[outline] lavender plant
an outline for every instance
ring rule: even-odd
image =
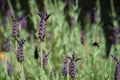
[[[46,28],[46,20],[49,18],[50,14],[45,13],[41,12],[37,14],[40,16],[41,20],[39,26],[38,38],[40,38],[43,42],[45,40]]]
[[[27,16],[23,16],[23,18],[22,16],[20,22],[23,28],[26,28],[27,24]]]
[[[113,31],[113,44],[117,44],[118,42],[119,35],[118,35],[120,31],[120,28],[118,27],[116,28],[114,28]]]
[[[18,43],[18,45],[17,56],[18,62],[22,63],[21,62],[24,60],[23,49],[23,44],[27,41],[25,40],[21,40],[19,41],[16,37],[16,39]]]
[[[62,73],[64,77],[66,77],[68,73],[68,59],[67,56],[64,60],[64,66],[62,70]]]
[[[86,42],[86,34],[84,30],[82,31],[81,32],[81,42],[84,46]]]
[[[12,67],[12,63],[11,62],[7,62],[7,71],[9,76],[13,75],[12,74],[12,70],[13,72]]]
[[[76,63],[79,59],[80,61],[80,58],[75,58],[75,53],[73,51],[72,58],[70,57],[67,58],[70,59],[69,70],[69,74],[71,78],[75,78],[76,74]]]
[[[12,13],[9,7],[6,12],[7,17],[11,17],[12,15]]]
[[[98,12],[96,7],[94,7],[93,9],[92,7],[91,14],[91,18],[92,16],[91,23],[97,23],[98,22],[98,18],[99,18]]]
[[[6,41],[5,50],[8,52],[10,49],[10,38],[8,37]]]
[[[17,36],[18,38],[19,30],[19,17],[15,16],[17,17],[13,17],[12,15],[13,24],[12,31],[12,36],[16,38]]]
[[[115,71],[115,75],[114,80],[120,80],[120,63],[116,57],[112,55],[111,54],[112,57],[115,61],[117,63]]]
[[[42,67],[45,68],[47,64],[48,58],[48,54],[49,56],[50,52],[49,50],[47,54],[43,49],[43,54],[42,63]]]

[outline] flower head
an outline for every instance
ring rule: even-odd
[[[84,30],[82,30],[81,33],[81,43],[84,45],[86,42],[86,34]]]
[[[66,57],[63,62],[64,62],[64,66],[62,70],[63,76],[66,77],[68,73],[68,58]]]
[[[24,29],[27,25],[27,16],[23,16],[20,21],[21,24]]]
[[[43,68],[45,68],[47,64],[48,58],[48,54],[49,56],[50,52],[49,50],[47,54],[43,49],[43,53],[42,64]]]
[[[24,60],[23,49],[23,44],[27,41],[25,40],[20,40],[20,41],[17,39],[16,39],[18,43],[18,44],[17,57],[19,63],[20,61],[20,63]]]
[[[37,14],[40,16],[41,20],[39,26],[38,38],[40,38],[43,42],[45,40],[46,30],[46,20],[49,18],[50,14],[47,14],[42,12]]]
[[[12,16],[13,23],[12,32],[12,36],[16,38],[18,36],[19,30],[19,17],[18,16],[14,17]]]
[[[116,57],[112,55],[111,54],[112,57],[116,62],[117,63],[115,71],[115,80],[120,80],[120,63]]]
[[[7,71],[9,76],[13,75],[12,74],[12,63],[8,62],[7,63]]]
[[[5,48],[6,51],[9,51],[10,49],[10,38],[7,38]]]
[[[71,57],[67,57],[70,59],[69,70],[69,74],[71,78],[75,78],[76,74],[76,62],[81,59],[79,58],[76,59],[75,57],[75,53],[73,51],[72,58]]]
[[[113,44],[117,44],[118,42],[119,35],[118,35],[120,31],[120,28],[118,27],[116,28],[114,28],[113,31]]]

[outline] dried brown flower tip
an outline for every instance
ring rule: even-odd
[[[36,45],[35,48],[34,54],[34,58],[37,60],[39,58],[38,49],[38,45]]]

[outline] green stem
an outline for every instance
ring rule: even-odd
[[[42,67],[39,67],[40,73],[40,80],[43,80],[43,69],[42,62],[43,54],[42,56],[43,51],[42,53],[43,47],[43,42],[42,41],[38,42],[40,43],[40,54],[41,52],[40,57],[40,62],[41,60],[40,65]]]
[[[11,77],[9,75],[7,80],[11,80]]]
[[[67,75],[67,80],[69,80],[69,77]]]
[[[22,63],[20,63],[21,71],[21,80],[25,80],[24,70],[23,67]]]
[[[39,72],[40,70],[40,77],[41,75],[41,71],[39,63],[39,58],[37,61],[38,66],[37,64],[38,68]]]
[[[42,62],[43,58],[43,54],[42,56],[43,52],[42,49],[43,51],[43,42],[40,43],[41,47],[41,80],[43,80],[43,64],[42,66],[43,60]]]
[[[5,56],[5,60],[4,64],[5,66],[4,67],[6,75],[6,78],[9,80],[8,78],[10,76],[6,74],[8,74],[7,69],[8,69],[7,64],[8,66],[7,61],[7,55]]]
[[[114,18],[116,17],[115,12],[114,4],[113,0],[110,0],[111,7],[112,15]]]

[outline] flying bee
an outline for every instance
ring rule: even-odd
[[[92,46],[96,46],[99,47],[100,46],[98,42],[94,42],[93,44],[92,42]]]

